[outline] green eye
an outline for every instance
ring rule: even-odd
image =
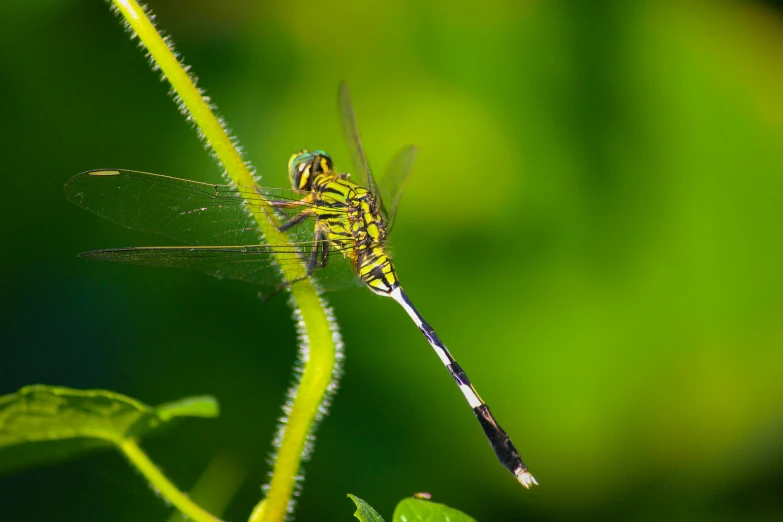
[[[289,161],[289,180],[293,188],[301,190],[310,190],[311,181],[311,167],[317,155],[306,150],[304,150],[299,153],[292,155]]]

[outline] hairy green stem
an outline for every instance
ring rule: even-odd
[[[174,486],[153,462],[149,458],[138,445],[134,439],[125,439],[117,443],[122,452],[150,483],[152,487],[185,515],[196,522],[220,522],[220,519],[215,517],[199,506]]]
[[[334,377],[337,358],[336,332],[316,288],[308,279],[291,287],[292,297],[301,322],[304,366],[277,452],[272,478],[266,498],[256,507],[251,518],[252,522],[282,521],[289,511],[302,459],[314,424],[318,419],[322,403],[327,395]],[[132,32],[137,36],[172,87],[181,103],[180,110],[191,118],[234,184],[252,187],[256,182],[238,150],[187,72],[171,49],[168,41],[161,37],[145,12],[135,0],[112,0],[113,4],[125,19]],[[261,210],[255,210],[252,214],[269,243],[287,241],[287,236],[277,231]],[[285,280],[295,280],[305,267],[296,268],[281,264]]]

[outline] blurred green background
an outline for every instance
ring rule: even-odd
[[[352,521],[348,492],[361,496],[388,518],[398,499],[421,490],[482,520],[783,520],[783,203],[783,6],[774,2],[673,1],[529,2],[486,0],[465,9],[451,2],[149,1],[150,6],[225,117],[267,185],[285,186],[287,157],[302,148],[324,148],[343,169],[349,164],[336,107],[337,82],[345,78],[351,87],[366,148],[378,172],[399,147],[414,142],[421,150],[396,222],[392,243],[397,269],[409,295],[452,350],[513,440],[541,486],[526,492],[498,465],[467,405],[415,327],[396,304],[358,288],[330,295],[346,345],[345,374],[328,418],[321,425],[296,519]],[[250,285],[176,271],[105,264],[76,259],[78,252],[99,248],[166,243],[164,239],[121,229],[66,202],[61,189],[70,176],[90,168],[122,167],[217,183],[220,173],[136,47],[101,0],[5,2],[0,7],[0,115],[3,131],[0,284],[0,395],[30,383],[112,389],[153,405],[191,394],[214,394],[223,404],[220,420],[190,421],[143,445],[177,484],[188,489],[217,452],[236,454],[249,474],[225,518],[245,521],[266,478],[271,441],[296,354],[295,330],[284,297],[263,305]],[[5,521],[162,521],[169,510],[117,454],[103,452],[78,461],[0,477],[0,518]]]

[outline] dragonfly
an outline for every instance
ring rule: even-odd
[[[289,287],[304,279],[312,279],[323,290],[337,289],[355,280],[378,295],[390,297],[401,305],[422,333],[461,391],[475,415],[499,461],[527,489],[536,483],[507,434],[501,427],[464,372],[435,331],[419,312],[401,286],[387,247],[387,238],[392,227],[401,196],[417,153],[416,147],[407,147],[395,156],[386,174],[377,185],[361,142],[348,87],[343,83],[339,87],[338,101],[344,132],[353,158],[355,176],[335,170],[332,159],[326,152],[304,150],[291,156],[287,167],[292,189],[210,184],[131,170],[105,169],[83,172],[70,179],[65,186],[66,197],[77,205],[126,228],[163,235],[187,245],[120,248],[84,252],[79,257],[139,265],[181,268],[278,289]],[[277,231],[288,235],[288,241],[271,241],[262,239],[255,215],[266,215]],[[281,268],[285,268],[289,278],[281,282]]]

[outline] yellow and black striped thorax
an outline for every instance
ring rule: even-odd
[[[324,237],[329,243],[331,249],[338,250],[351,259],[355,273],[375,293],[387,295],[399,286],[393,263],[385,248],[387,233],[385,221],[371,192],[367,189],[349,180],[347,174],[337,174],[332,168],[331,158],[324,151],[302,152],[292,157],[289,163],[289,175],[294,188],[311,191],[317,217],[316,238]]]

